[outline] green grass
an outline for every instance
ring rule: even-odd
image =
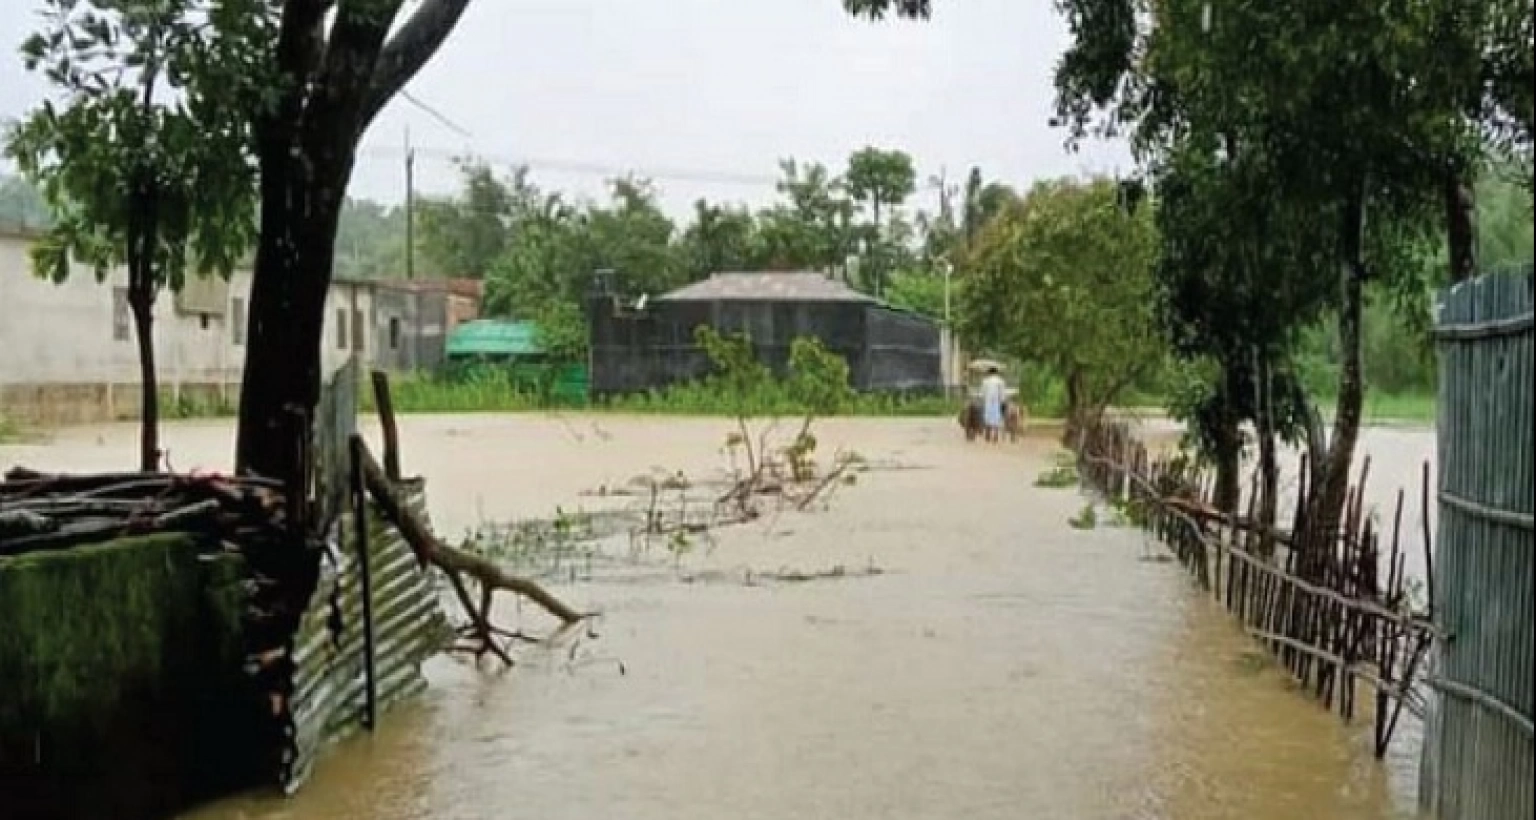
[[[178,396],[169,391],[162,391],[160,397],[160,407],[161,417],[168,420],[234,417],[238,411],[237,402],[229,401],[216,394],[201,394],[186,392]]]
[[[396,413],[503,413],[534,412],[563,409],[645,415],[722,416],[741,414],[752,416],[797,415],[804,412],[804,408],[775,386],[738,399],[709,381],[681,384],[662,389],[591,402],[576,400],[550,400],[520,388],[510,380],[488,373],[464,379],[446,380],[423,376],[397,377],[391,380],[392,399]],[[855,396],[840,415],[898,417],[948,416],[956,411],[956,401],[942,396],[904,396],[873,394]],[[372,392],[365,390],[362,395],[364,410],[373,410]]]
[[[1395,425],[1433,425],[1436,418],[1436,396],[1432,393],[1403,393],[1397,394],[1368,390],[1364,398],[1362,416],[1365,424],[1374,426]],[[1325,418],[1331,420],[1337,399],[1328,395],[1317,395],[1313,401]]]
[[[593,403],[569,400],[548,401],[493,372],[452,380],[423,375],[395,376],[391,381],[395,410],[402,414],[463,413],[530,413],[561,409],[643,415],[730,416],[744,408],[750,416],[796,415],[804,411],[779,390],[768,390],[739,403],[709,382],[689,383]],[[957,400],[941,396],[903,396],[887,394],[860,394],[838,415],[870,417],[940,417],[952,415],[958,408]],[[1436,398],[1432,393],[1390,394],[1368,390],[1363,411],[1366,424],[1433,424]],[[161,398],[162,417],[168,420],[232,417],[238,406],[214,396],[184,395],[178,400],[168,393]],[[1026,389],[1026,402],[1032,423],[1044,423],[1064,417],[1063,397],[1049,387],[1038,390]],[[1118,404],[1123,408],[1161,412],[1161,399],[1150,394],[1124,397]],[[0,442],[16,442],[24,438],[22,427],[0,415]],[[373,412],[372,390],[365,383],[359,390],[364,411]],[[1334,400],[1319,396],[1316,403],[1327,413]]]
[[[0,444],[2,444],[19,441],[21,437],[21,431],[19,426],[4,416],[0,414]]]
[[[1364,414],[1367,423],[1379,424],[1386,423],[1433,423],[1436,417],[1436,396],[1432,394],[1401,394],[1395,395],[1376,392],[1368,392],[1365,399]]]

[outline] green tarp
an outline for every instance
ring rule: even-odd
[[[460,325],[453,330],[447,342],[446,353],[448,357],[521,357],[541,355],[544,351],[538,339],[538,328],[530,322],[499,320],[475,320]]]
[[[584,364],[549,361],[538,338],[538,328],[533,322],[485,319],[468,322],[458,326],[450,335],[446,351],[449,364],[444,373],[452,380],[507,379],[519,391],[566,403],[585,401],[589,382],[586,368]]]

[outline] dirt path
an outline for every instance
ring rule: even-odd
[[[821,439],[898,469],[875,469],[838,496],[829,510],[728,531],[709,554],[690,556],[683,568],[710,581],[686,583],[664,573],[645,583],[602,576],[558,588],[572,602],[603,609],[602,637],[576,654],[532,653],[506,678],[486,678],[453,661],[433,662],[429,695],[397,712],[378,735],[349,742],[328,756],[296,800],[239,799],[199,812],[205,818],[737,818],[1252,818],[1389,818],[1410,800],[1368,755],[1368,730],[1352,731],[1284,685],[1217,609],[1133,531],[1111,527],[1076,532],[1064,524],[1083,504],[1074,491],[1033,488],[1054,447],[1047,440],[996,448],[963,444],[951,421],[839,421],[823,427]],[[719,466],[725,423],[718,421],[478,417],[406,419],[406,469],[426,475],[433,516],[446,533],[486,520],[544,515],[596,501],[582,493],[660,466],[700,475]],[[29,462],[50,467],[91,466],[100,446],[124,453],[115,430],[72,433]],[[176,427],[168,437],[179,467],[218,463],[229,442],[227,427]],[[883,570],[874,577],[748,586],[743,578],[787,567],[809,572],[839,566]]]

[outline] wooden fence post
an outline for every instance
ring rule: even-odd
[[[363,723],[371,731],[376,728],[377,708],[377,689],[373,610],[373,597],[369,543],[368,497],[364,477],[362,458],[363,439],[355,433],[349,440],[350,469],[349,473],[355,547],[359,570],[365,687]]]
[[[392,397],[387,373],[380,370],[375,370],[370,374],[375,397],[375,405],[380,420],[384,441],[383,464],[387,478],[393,482],[400,482],[402,475],[400,461],[398,428],[392,402]]]

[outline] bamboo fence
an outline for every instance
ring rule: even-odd
[[[1153,455],[1124,422],[1105,422],[1086,431],[1076,454],[1082,482],[1125,510],[1129,518],[1164,542],[1182,566],[1260,642],[1305,690],[1349,722],[1356,718],[1360,692],[1373,697],[1374,751],[1378,758],[1386,754],[1404,709],[1423,719],[1427,701],[1420,684],[1424,662],[1437,635],[1427,612],[1415,611],[1408,592],[1402,534],[1404,493],[1399,491],[1390,533],[1379,530],[1365,513],[1362,493],[1370,462],[1366,461],[1359,483],[1350,489],[1344,523],[1318,573],[1300,576],[1290,533],[1304,531],[1305,497],[1296,500],[1289,530],[1266,528],[1253,517],[1258,492],[1250,492],[1246,515],[1223,514],[1213,506],[1213,477],[1184,454]],[[1431,557],[1428,529],[1423,534],[1426,568]],[[1428,467],[1426,463],[1424,492],[1428,492]]]

